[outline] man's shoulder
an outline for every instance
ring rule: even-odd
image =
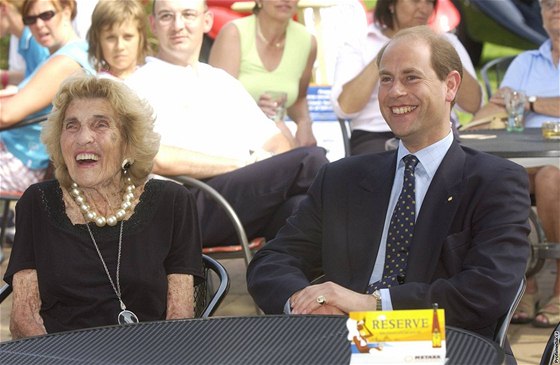
[[[480,173],[494,174],[504,169],[513,170],[524,171],[524,168],[516,163],[504,158],[484,152],[462,145],[459,146],[465,154],[467,168],[472,171],[476,171]]]
[[[396,151],[388,151],[381,153],[375,153],[351,156],[343,158],[328,164],[329,174],[344,176],[368,175],[372,170],[385,171],[390,168],[394,168],[396,161]]]

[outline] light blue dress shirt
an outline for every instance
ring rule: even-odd
[[[501,83],[500,87],[509,87],[515,90],[524,92],[527,96],[556,97],[560,96],[560,65],[553,63],[551,50],[552,44],[550,39],[542,44],[538,50],[532,50],[523,52],[514,59],[508,68]],[[530,128],[540,128],[543,122],[548,121],[555,121],[560,122],[560,118],[531,112],[527,112],[525,116],[525,127]]]
[[[453,134],[451,131],[445,138],[413,154],[418,158],[419,162],[415,170],[415,196],[416,200],[415,211],[417,218],[421,208],[424,198],[434,176],[440,164],[450,147],[453,141]],[[372,274],[370,279],[370,283],[374,283],[382,279],[384,264],[386,253],[386,245],[389,226],[392,215],[402,188],[404,172],[404,163],[401,159],[410,153],[403,144],[402,141],[399,141],[397,160],[396,172],[386,216],[379,249]],[[383,310],[393,310],[389,289],[380,289]]]

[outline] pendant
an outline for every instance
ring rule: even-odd
[[[118,316],[118,322],[120,325],[129,324],[134,324],[139,322],[138,318],[132,311],[128,310],[125,309],[120,312]]]

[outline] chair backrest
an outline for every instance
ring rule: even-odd
[[[224,266],[216,260],[208,256],[203,254],[204,280],[194,287],[195,318],[206,318],[213,315],[228,292],[230,284],[229,276]],[[214,281],[217,277],[218,285],[216,286]]]
[[[513,301],[510,306],[507,312],[498,320],[498,324],[494,334],[494,341],[498,343],[503,350],[506,341],[508,328],[514,313],[522,297],[525,290],[526,285],[526,281],[525,277],[523,277]]]
[[[348,124],[349,126],[350,121],[346,119],[338,118],[338,121],[340,126],[344,149],[344,157],[347,157],[351,155],[350,144],[350,138],[348,128],[349,130]]]
[[[551,365],[560,363],[560,321],[554,329],[551,334],[546,344],[541,358],[540,365]]]
[[[497,58],[486,63],[481,69],[480,73],[485,85],[486,90],[488,99],[492,96],[494,90],[497,90],[510,64],[515,57],[516,56],[506,56]]]
[[[0,305],[12,292],[12,287],[8,284],[7,283],[0,287]]]
[[[202,255],[204,275],[204,280],[197,284],[194,289],[195,317],[200,318],[206,318],[212,315],[216,310],[225,297],[229,289],[230,283],[229,275],[223,265],[216,260],[206,255]],[[12,287],[8,284],[4,284],[0,289],[0,304],[12,293]],[[217,279],[218,284],[215,289],[215,279]]]
[[[204,253],[219,258],[238,258],[243,257],[247,267],[251,260],[254,252],[264,245],[265,241],[263,237],[255,238],[250,243],[240,219],[233,208],[225,198],[217,191],[209,185],[204,182],[186,175],[167,177],[168,178],[189,187],[197,188],[209,196],[223,209],[233,225],[237,235],[239,244],[235,245],[206,248],[202,249]]]

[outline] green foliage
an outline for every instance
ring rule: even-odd
[[[0,69],[7,69],[8,67],[9,41],[10,37],[9,36],[5,36],[5,37],[0,38]]]

